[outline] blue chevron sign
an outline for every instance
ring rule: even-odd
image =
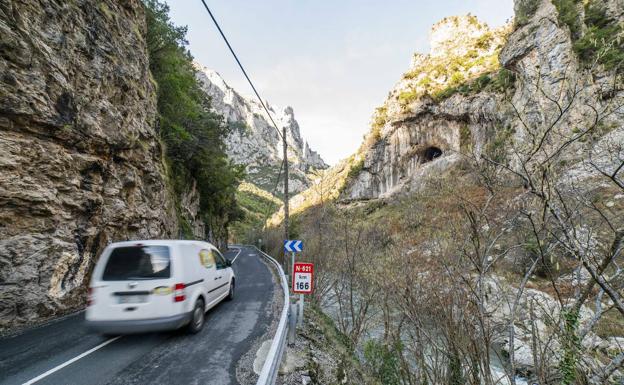
[[[300,240],[285,240],[284,243],[284,247],[285,251],[290,252],[301,252],[303,248],[303,242]]]

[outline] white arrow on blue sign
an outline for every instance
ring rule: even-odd
[[[285,240],[284,243],[284,247],[285,251],[292,252],[301,252],[303,247],[303,242],[300,240]]]

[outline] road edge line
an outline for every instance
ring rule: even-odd
[[[56,372],[66,367],[90,354],[111,343],[117,340],[123,336],[118,336],[110,339],[102,343],[87,351],[82,353],[75,357],[59,365],[32,379],[28,381],[23,383],[22,385],[31,385]]]
[[[238,257],[242,251],[242,247],[237,249],[239,250],[238,252],[234,258],[233,258],[231,262],[234,263],[235,261]]]

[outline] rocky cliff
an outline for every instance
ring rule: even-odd
[[[624,127],[624,120],[616,108],[622,97],[619,75],[615,75],[606,57],[613,56],[616,61],[621,48],[618,42],[612,42],[612,47],[599,47],[593,31],[607,31],[605,25],[612,25],[614,37],[621,33],[623,5],[619,1],[589,2],[584,6],[573,2],[559,2],[574,4],[568,11],[560,10],[548,0],[518,0],[515,5],[516,17],[515,24],[492,30],[471,15],[460,17],[449,17],[434,25],[431,32],[431,52],[427,55],[416,54],[410,67],[390,93],[383,106],[376,111],[371,132],[354,161],[357,170],[348,182],[341,197],[348,200],[374,199],[417,189],[425,175],[434,175],[446,169],[463,155],[479,154],[485,145],[490,145],[503,135],[511,135],[515,143],[520,144],[526,140],[532,127],[543,125],[556,118],[559,107],[567,107],[565,116],[555,122],[568,130],[562,129],[560,136],[570,134],[571,127],[590,127],[595,116],[590,107],[610,109],[601,124],[610,127]],[[621,129],[609,133],[609,141],[621,137]],[[581,162],[586,153],[579,153],[570,163]],[[592,18],[603,21],[593,25]]]
[[[383,106],[378,108],[373,118],[373,128],[359,154],[361,171],[351,180],[343,195],[347,199],[371,199],[408,191],[417,184],[420,175],[447,167],[457,159],[457,154],[470,142],[477,147],[483,146],[485,133],[501,120],[500,102],[501,98],[493,88],[468,96],[457,93],[449,97],[446,95],[460,85],[495,73],[499,70],[498,55],[505,42],[510,26],[491,29],[472,15],[460,17],[448,17],[433,26],[430,33],[431,51],[427,55],[415,54],[408,70],[391,91]]]
[[[0,330],[57,315],[82,306],[88,278],[96,257],[108,242],[128,239],[177,236],[178,226],[171,189],[167,187],[163,153],[155,128],[156,106],[155,86],[150,76],[144,38],[145,30],[144,10],[140,0],[118,2],[111,0],[96,2],[83,0],[68,2],[7,1],[0,5],[0,185]],[[187,197],[181,197],[183,214],[192,222],[197,209],[197,194],[190,188]],[[201,225],[197,224],[195,230],[201,234]]]
[[[622,305],[610,315],[604,310],[622,299],[621,271],[624,198],[624,80],[621,69],[624,58],[624,5],[621,0],[608,1],[542,0],[516,0],[514,24],[492,30],[472,16],[446,18],[432,28],[430,54],[416,54],[410,66],[373,117],[372,128],[357,153],[320,176],[313,187],[292,198],[291,210],[308,245],[307,257],[321,265],[335,262],[346,241],[327,240],[324,234],[354,230],[353,242],[369,241],[355,253],[364,261],[376,259],[383,270],[382,286],[393,280],[392,266],[398,266],[396,276],[406,280],[383,294],[399,292],[398,300],[446,275],[465,275],[454,289],[444,283],[417,293],[413,302],[420,304],[447,291],[455,294],[468,288],[472,280],[489,287],[483,301],[492,339],[471,346],[491,344],[507,362],[499,383],[563,383],[622,384],[621,364],[624,358]],[[431,312],[426,305],[414,313],[416,331]],[[480,280],[488,269],[496,270],[487,281]],[[451,300],[440,306],[456,313]],[[283,216],[279,211],[270,222],[277,225]],[[358,262],[339,267],[351,272]],[[360,287],[360,300],[370,293]],[[426,355],[430,355],[430,341],[425,341]],[[404,272],[411,266],[419,266],[417,271]],[[439,262],[444,267],[439,271],[433,266]],[[403,328],[404,317],[396,324]]]
[[[226,83],[218,73],[198,64],[198,77],[205,92],[212,98],[212,108],[218,113],[224,116],[227,123],[231,128],[231,132],[226,141],[228,154],[234,163],[246,165],[248,181],[268,191],[272,190],[280,168],[283,150],[280,138],[275,130],[261,105],[256,99],[244,97]],[[303,140],[292,107],[282,109],[272,106],[265,102],[279,129],[286,128],[286,133],[288,146],[288,156],[290,164],[289,185],[290,190],[297,193],[309,186],[310,181],[306,174],[310,171],[328,168],[326,164],[318,154],[309,147],[308,143]]]

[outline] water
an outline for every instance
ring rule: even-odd
[[[511,382],[508,377],[504,368],[504,364],[496,353],[490,357],[490,368],[495,385],[511,385]],[[383,338],[384,332],[383,323],[380,319],[379,322],[372,322],[368,329],[364,333],[364,338],[362,338],[362,342],[356,348],[356,353],[360,359],[363,358],[362,346],[364,341],[371,339],[379,339]],[[339,316],[339,309],[337,303],[334,301],[327,301],[327,303],[322,306],[322,310],[336,322]],[[516,385],[530,385],[527,379],[516,375]],[[382,313],[378,311],[377,314]]]

